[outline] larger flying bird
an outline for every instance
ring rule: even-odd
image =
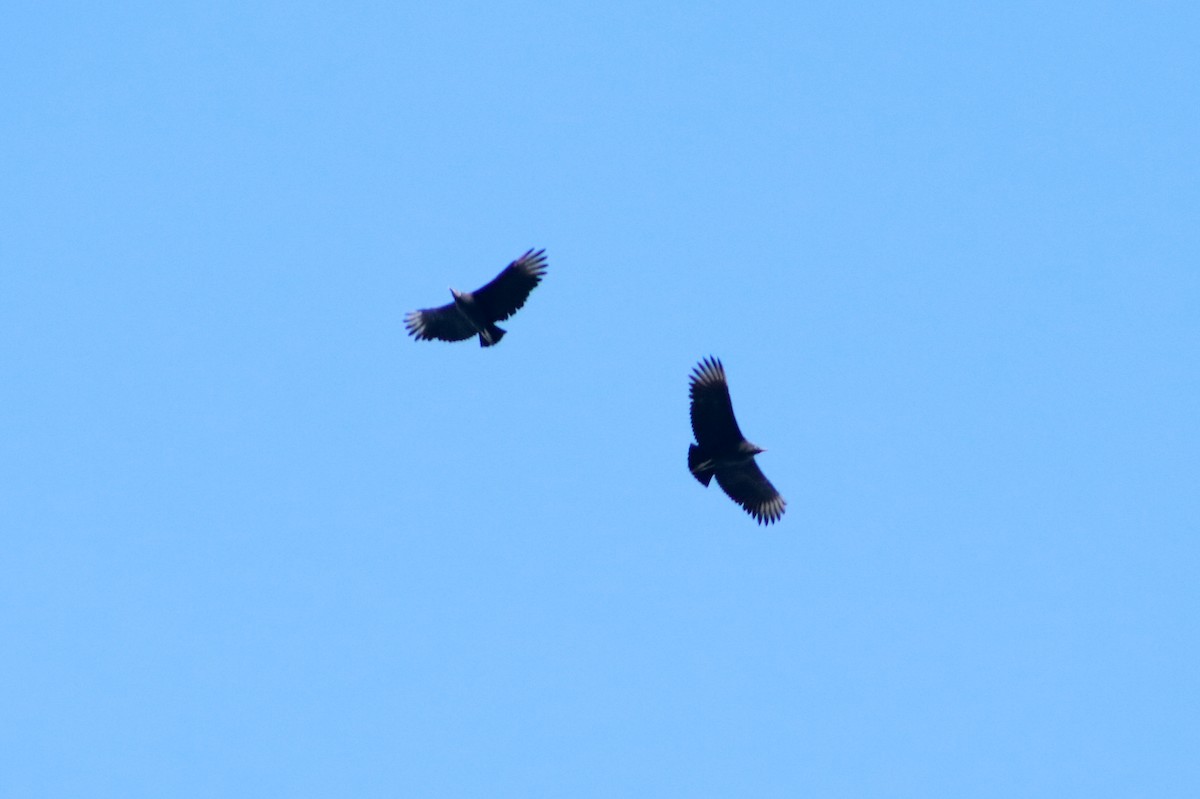
[[[710,356],[702,360],[695,369],[690,379],[691,423],[697,443],[689,446],[688,465],[693,476],[707,488],[714,475],[721,489],[761,524],[776,522],[783,515],[786,502],[758,467],[753,456],[765,450],[747,441],[739,429],[733,410],[724,368],[720,361]]]
[[[446,341],[460,341],[478,335],[481,346],[488,347],[497,344],[507,332],[497,326],[495,322],[504,321],[523,306],[532,290],[539,284],[546,271],[546,258],[543,250],[535,251],[531,249],[507,266],[497,277],[475,292],[460,292],[451,288],[453,302],[440,307],[417,310],[405,315],[405,327],[418,340],[436,339]]]

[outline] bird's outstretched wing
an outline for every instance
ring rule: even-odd
[[[762,472],[755,462],[751,460],[743,465],[716,470],[716,480],[724,492],[756,519],[759,524],[769,524],[778,520],[784,513],[786,502]]]
[[[418,340],[427,340],[436,339],[446,341],[460,341],[471,337],[477,333],[471,325],[456,308],[453,302],[442,307],[413,311],[405,316],[405,328]]]
[[[547,265],[544,249],[535,251],[531,249],[519,258],[508,265],[499,275],[487,284],[473,293],[475,301],[492,322],[505,320],[523,306],[532,290],[539,284],[545,273]]]
[[[719,450],[733,450],[744,440],[734,415],[724,370],[720,360],[709,356],[700,362],[691,377],[690,390],[691,406],[690,411],[692,428],[697,442],[701,447]]]

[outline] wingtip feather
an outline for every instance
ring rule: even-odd
[[[544,248],[536,250],[531,248],[514,262],[514,266],[518,267],[529,276],[539,280],[545,275],[548,264]]]
[[[698,387],[727,383],[723,365],[719,359],[710,355],[702,359],[693,370],[691,377],[691,391],[693,395]]]

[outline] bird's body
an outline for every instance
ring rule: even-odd
[[[470,324],[472,330],[479,335],[481,346],[491,346],[499,342],[506,332],[489,319],[486,311],[476,300],[472,292],[460,292],[451,288],[453,299],[453,305],[458,314]]]
[[[763,525],[780,519],[787,503],[757,466],[755,456],[765,450],[744,439],[734,415],[723,365],[716,358],[703,359],[693,372],[690,386],[692,427],[697,443],[689,446],[688,459],[689,471],[706,488],[714,477],[723,491]]]
[[[473,292],[461,292],[451,288],[453,302],[437,308],[423,309],[409,313],[404,320],[409,333],[419,340],[461,341],[478,335],[481,346],[488,347],[497,344],[507,332],[495,324],[505,320],[523,306],[530,293],[540,282],[546,271],[545,250],[530,250],[508,265],[499,275],[486,285]]]

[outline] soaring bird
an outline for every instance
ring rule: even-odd
[[[507,266],[497,277],[475,292],[461,292],[451,288],[453,302],[440,307],[417,310],[405,315],[405,329],[418,340],[438,339],[445,341],[461,341],[478,334],[481,346],[488,347],[497,344],[507,332],[494,324],[508,318],[523,306],[531,292],[540,282],[546,271],[545,249],[536,251],[531,249]]]
[[[689,446],[688,465],[693,476],[707,488],[714,475],[721,489],[761,524],[776,522],[783,515],[786,502],[761,471],[755,461],[756,454],[766,451],[746,440],[740,430],[734,414],[724,369],[721,361],[710,356],[702,360],[695,369],[690,379],[691,423],[697,443]]]

